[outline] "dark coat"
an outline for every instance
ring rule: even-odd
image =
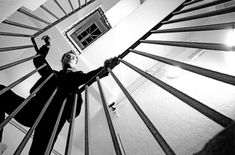
[[[62,104],[65,98],[69,99],[68,100],[66,104],[65,109],[62,117],[66,117],[66,120],[69,120],[71,116],[71,109],[73,102],[73,94],[76,92],[78,95],[77,103],[76,116],[78,116],[80,112],[82,103],[82,99],[81,94],[78,90],[79,87],[85,84],[93,77],[101,71],[105,67],[101,67],[97,69],[87,73],[83,73],[82,71],[75,71],[77,72],[70,71],[66,71],[66,72],[62,70],[58,72],[59,71],[52,70],[51,68],[46,61],[45,58],[49,50],[49,48],[45,45],[40,48],[40,52],[42,56],[35,59],[34,60],[34,64],[36,68],[37,68],[44,64],[45,63],[48,65],[39,71],[39,74],[42,76],[35,84],[31,89],[30,92],[31,93],[52,73],[54,73],[53,77],[44,85],[36,95],[33,100],[40,100],[40,104],[39,105],[34,107],[34,108],[41,109],[43,105],[44,105],[51,95],[57,86],[59,87],[58,91],[53,99],[50,107],[49,108],[54,110],[59,108]],[[106,74],[101,77],[107,76],[107,72]],[[49,113],[48,116],[50,115]]]
[[[78,116],[80,112],[82,104],[82,99],[81,94],[78,88],[86,83],[93,77],[98,73],[104,69],[104,67],[101,67],[88,73],[84,73],[80,71],[73,72],[73,71],[59,71],[52,70],[50,66],[48,65],[39,71],[39,73],[42,77],[37,81],[30,91],[32,93],[47,77],[53,73],[52,77],[36,94],[31,100],[30,103],[26,105],[25,110],[32,119],[28,118],[35,121],[41,110],[56,88],[58,87],[58,90],[52,100],[36,129],[35,128],[34,139],[30,151],[29,155],[43,154],[47,146],[48,142],[53,130],[60,110],[63,102],[66,97],[67,101],[57,130],[53,144],[54,146],[55,141],[65,122],[70,120],[71,116],[74,95],[75,91],[78,95],[76,112],[76,116]],[[49,50],[49,48],[45,45],[41,47],[39,52],[41,56],[34,59],[34,64],[36,68],[41,67],[44,63],[49,64],[46,62],[45,58]],[[108,75],[107,69],[106,72],[101,78]],[[31,124],[31,122],[28,123]]]

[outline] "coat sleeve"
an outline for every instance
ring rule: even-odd
[[[87,73],[81,73],[83,74],[81,80],[81,84],[86,84],[90,85],[94,82],[96,81],[96,75],[97,77],[100,72],[100,74],[99,78],[102,78],[108,75],[108,72],[106,68],[104,67],[100,67],[96,69]]]
[[[40,54],[40,56],[34,59],[33,62],[35,67],[37,68],[43,65],[43,64],[47,64],[47,66],[38,71],[39,73],[42,77],[46,77],[50,75],[53,72],[51,68],[45,58],[49,50],[49,46],[45,45],[43,45],[39,50],[38,54]]]

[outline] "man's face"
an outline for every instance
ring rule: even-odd
[[[72,53],[68,53],[63,57],[62,62],[63,67],[66,67],[71,68],[75,67],[76,63],[77,63],[77,59],[75,55]]]

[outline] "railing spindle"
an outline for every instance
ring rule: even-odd
[[[129,52],[129,50],[128,49],[133,49],[137,47],[139,44],[140,46],[140,40],[144,40],[148,38],[152,33],[149,31],[146,33],[141,37],[140,38],[126,50],[121,54],[117,57],[122,58],[124,58]],[[167,21],[173,17],[172,13],[170,13],[170,14],[165,17],[165,18],[161,20],[161,22],[160,22],[153,27],[152,26],[151,30],[155,30],[160,28],[162,26],[162,22],[166,21]],[[182,3],[182,4],[178,6],[175,10],[172,11],[175,12],[176,12],[182,9],[183,7],[184,9],[184,5],[183,4],[185,3]],[[185,2],[186,2],[190,0],[186,0]]]
[[[13,118],[14,118],[16,114],[18,114],[23,107],[30,101],[33,96],[34,98],[34,96],[43,86],[53,75],[52,73],[48,78],[47,78],[33,91],[20,105],[6,118],[0,125],[0,130]]]
[[[78,0],[78,8],[81,8],[81,4],[80,0]]]
[[[224,44],[216,43],[212,43],[196,42],[190,42],[174,41],[169,41],[153,40],[140,40],[141,43],[157,44],[161,45],[174,46],[182,47],[195,48],[211,50],[228,51],[233,51],[235,47],[233,46],[228,46]]]
[[[37,54],[37,55],[26,58],[16,61],[12,63],[7,64],[2,66],[0,66],[0,71],[14,66],[22,63],[27,61],[31,60],[40,56],[40,54]]]
[[[72,144],[74,129],[75,118],[77,106],[77,100],[78,96],[75,92],[74,97],[73,104],[71,114],[71,119],[69,128],[68,133],[67,140],[66,144],[65,155],[70,155],[71,153]]]
[[[21,37],[33,37],[33,35],[23,34],[18,33],[4,32],[0,32],[0,35],[3,36],[8,36]]]
[[[227,74],[225,74],[218,72],[203,68],[196,66],[195,66],[181,62],[175,60],[169,59],[162,57],[146,53],[136,50],[130,49],[131,52],[147,57],[165,63],[169,65],[177,66],[188,71],[205,76],[213,79],[217,80],[233,85],[235,85],[235,77]]]
[[[88,91],[88,87],[86,84],[85,89],[85,155],[89,155],[90,154],[89,147],[90,140],[89,135],[90,128],[89,127],[89,119],[90,121],[89,112],[89,108],[90,110],[89,105]]]
[[[39,7],[51,15],[58,20],[61,19],[57,16],[47,8],[44,6],[42,5]]]
[[[64,10],[62,6],[61,6],[57,0],[53,0],[57,5],[63,12],[66,16],[67,14],[65,10]]]
[[[129,67],[140,74],[154,83],[170,93],[187,104],[203,114],[212,120],[216,122],[225,128],[232,124],[234,121],[226,116],[225,116],[222,114],[207,106],[184,93],[167,84],[151,75],[143,71],[136,67],[121,59],[119,59],[121,62]]]
[[[113,143],[116,154],[117,155],[122,155],[122,154],[118,141],[117,136],[115,132],[114,125],[113,127],[112,121],[110,116],[109,111],[107,107],[107,105],[103,92],[103,90],[100,83],[99,77],[97,76],[96,78],[98,86],[100,93],[100,94],[102,101],[103,106],[105,114],[109,129]]]
[[[64,16],[58,20],[49,25],[42,29],[42,31],[40,31],[34,34],[34,37],[37,37],[38,36],[52,27],[59,23],[68,18],[72,15],[79,11],[85,7],[95,1],[89,1],[86,6],[85,4],[71,12],[67,14],[68,13],[64,12],[65,14],[65,16]],[[63,10],[63,9],[59,4],[57,0],[54,0],[58,6],[60,6],[61,9]]]
[[[56,133],[58,129],[59,124],[64,110],[65,105],[67,101],[67,98],[65,98],[62,105],[57,118],[56,123],[55,125],[52,133],[48,144],[45,152],[44,155],[50,155],[52,147],[55,137]]]
[[[170,33],[181,32],[185,32],[202,31],[208,31],[219,30],[230,29],[234,28],[235,24],[235,22],[230,22],[226,23],[213,24],[207,25],[195,26],[189,27],[173,28],[167,29],[155,30],[151,30],[151,33]]]
[[[74,10],[74,8],[71,2],[71,0],[68,0],[70,6],[72,10],[73,12]]]
[[[36,69],[27,74],[21,78],[11,84],[5,88],[1,90],[0,91],[0,95],[1,95],[7,91],[11,89],[26,79],[32,75],[40,70],[46,66],[48,65],[45,64]]]
[[[235,12],[235,6],[233,6],[231,7],[222,9],[208,12],[194,15],[180,18],[167,21],[163,21],[162,24],[167,24],[180,22],[193,20],[198,19],[209,17],[220,15],[221,15],[229,13]]]
[[[51,23],[33,14],[29,12],[22,8],[19,8],[17,11],[23,14],[25,14],[25,15],[35,19],[46,24],[50,25]]]
[[[187,0],[184,4],[183,2],[183,6],[191,5],[199,2],[203,1],[205,0],[193,0],[189,1],[187,3]]]
[[[58,90],[58,86],[53,92],[52,94],[44,106],[36,120],[32,127],[31,127],[24,138],[21,142],[17,149],[14,153],[14,155],[20,155],[28,141],[33,132],[39,123],[40,121],[47,109],[55,95]]]
[[[132,105],[143,121],[155,139],[159,144],[163,150],[167,155],[175,155],[174,151],[172,150],[165,140],[158,131],[150,120],[146,115],[141,109],[136,102],[131,96],[128,92],[115,75],[110,69],[109,67],[108,69],[109,73],[110,73],[123,92]]]
[[[8,47],[4,47],[0,48],[0,52],[10,51],[15,50],[23,49],[35,47],[32,45],[24,45],[22,46],[18,46]]]
[[[42,31],[42,29],[34,27],[27,25],[12,21],[8,20],[4,20],[2,23],[14,26],[23,28],[32,30],[41,31]]]
[[[210,2],[197,6],[190,8],[175,12],[174,12],[171,14],[176,15],[189,12],[201,9],[212,6],[216,5],[230,1],[232,0],[216,0],[211,2]]]

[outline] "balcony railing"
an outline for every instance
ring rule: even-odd
[[[193,42],[152,40],[146,39],[150,36],[153,35],[172,33],[197,32],[213,32],[219,30],[235,29],[235,21],[222,22],[208,25],[202,25],[170,28],[166,29],[159,29],[164,25],[200,19],[229,14],[235,12],[235,7],[233,6],[218,10],[186,16],[177,18],[178,15],[184,15],[184,13],[194,12],[201,9],[218,5],[231,1],[232,0],[215,0],[211,2],[206,2],[202,0],[186,0],[161,21],[140,38],[131,46],[118,56],[118,62],[111,64],[110,68],[108,68],[109,76],[111,76],[123,92],[156,141],[167,155],[172,155],[176,154],[175,152],[161,134],[148,117],[138,105],[138,104],[114,73],[113,73],[111,68],[113,68],[120,63],[125,65],[141,75],[156,85],[160,87],[182,101],[189,106],[225,128],[231,125],[235,121],[222,113],[221,113],[192,97],[171,86],[157,78],[131,64],[123,59],[130,53],[132,53],[170,65],[179,67],[187,71],[216,80],[231,85],[235,85],[235,78],[234,76],[178,61],[172,59],[151,54],[144,51],[136,50],[136,47],[142,44],[148,44],[189,48],[214,50],[210,52],[221,52],[230,51],[234,52],[235,46],[228,46],[222,43],[200,42]],[[27,45],[7,47],[0,47],[0,52],[4,52],[34,47],[37,51],[37,46],[34,40],[34,38],[43,33],[60,22],[93,2],[94,0],[87,1],[82,5],[79,0],[79,5],[76,9],[69,0],[68,1],[72,11],[67,13],[57,0],[53,0],[56,5],[64,14],[63,18],[50,11],[50,9],[42,5],[40,8],[55,18],[57,20],[51,23],[22,8],[17,11],[19,12],[46,24],[45,28],[40,28],[34,27],[6,19],[1,23],[36,31],[34,34],[26,34],[7,32],[0,32],[0,36],[32,38],[32,45]],[[102,103],[112,140],[115,153],[119,155],[124,154],[125,151],[121,145],[111,119],[104,93],[99,77],[99,76],[105,72],[103,70],[100,74],[93,78],[78,91],[85,91],[85,146],[84,150],[86,155],[90,155],[89,115],[89,88],[90,82],[97,81]],[[57,91],[56,88],[53,93],[46,103],[35,123],[30,129],[14,154],[16,155],[21,153],[34,130],[37,126],[50,103]],[[42,84],[23,101],[21,105],[10,114],[0,125],[1,130],[17,114],[51,77],[51,74]],[[71,154],[71,149],[74,126],[75,114],[77,95],[74,93],[74,104],[71,113],[71,120],[69,129],[65,154]],[[0,96],[17,85],[47,65],[43,65],[14,82],[4,89],[0,91]],[[55,127],[47,148],[44,154],[50,154],[50,152],[57,128],[64,108],[66,103],[67,98],[61,107]],[[32,60],[40,56],[41,55],[36,55],[24,59],[0,66],[0,71],[4,70],[9,68]]]

